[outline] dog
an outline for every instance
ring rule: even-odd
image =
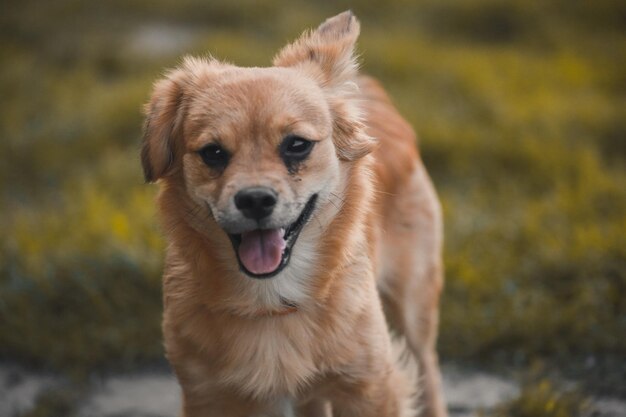
[[[438,302],[443,283],[441,209],[432,184],[418,154],[415,133],[400,115],[377,80],[359,74],[354,49],[361,25],[349,10],[329,19],[281,50],[268,68],[242,68],[210,58],[188,58],[156,83],[147,107],[141,156],[146,182],[159,182],[158,209],[167,243],[163,289],[164,310],[163,327],[166,354],[182,388],[184,417],[319,416],[391,417],[416,415],[415,406],[426,416],[446,416],[435,347],[438,322]],[[415,382],[394,353],[391,334],[402,335],[420,371]]]

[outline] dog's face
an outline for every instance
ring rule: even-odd
[[[351,81],[356,71],[352,50],[358,33],[358,23],[350,13],[344,13],[327,21],[315,31],[283,49],[275,60],[275,68],[241,68],[211,60],[188,59],[157,84],[148,108],[142,161],[147,180],[152,181],[161,178],[183,184],[195,211],[206,211],[230,239],[241,270],[253,278],[268,278],[277,274],[288,265],[298,237],[316,210],[328,203],[330,194],[336,189],[341,177],[341,164],[350,163],[369,152],[373,142],[364,133],[352,95],[355,85]]]
[[[290,254],[302,228],[310,218],[320,194],[326,195],[339,176],[339,162],[331,139],[332,128],[330,112],[321,90],[313,81],[297,74],[294,70],[286,68],[254,69],[232,67],[221,71],[206,84],[188,95],[188,110],[184,125],[186,151],[182,159],[182,170],[190,197],[200,206],[210,210],[215,220],[230,238],[242,270],[252,277],[267,277],[275,275],[289,263]]]

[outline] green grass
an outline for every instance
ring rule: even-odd
[[[497,407],[492,412],[488,414],[494,417],[581,417],[591,415],[592,408],[591,403],[584,395],[574,389],[566,390],[555,385],[550,379],[545,378],[535,381],[526,383],[518,397]]]
[[[78,386],[63,386],[47,390],[38,395],[34,408],[19,415],[19,417],[74,417],[76,414],[76,410],[82,394],[84,396],[84,389]]]
[[[161,355],[160,338],[160,270],[163,245],[154,220],[152,189],[142,184],[136,157],[128,152],[99,157],[98,164],[65,181],[55,194],[26,206],[15,201],[2,222],[1,232],[4,237],[0,265],[2,296],[0,303],[0,349],[4,355],[54,367],[69,367],[77,371],[100,365],[130,365],[136,361],[153,359]]]
[[[0,306],[0,355],[6,359],[82,373],[104,368],[129,367],[162,357],[160,334],[160,273],[164,243],[156,226],[153,199],[156,187],[142,184],[138,156],[142,103],[147,100],[152,82],[185,53],[207,54],[245,65],[267,65],[280,46],[329,15],[351,7],[362,20],[361,50],[364,70],[380,78],[419,133],[423,156],[438,188],[445,209],[447,286],[443,301],[440,346],[443,359],[491,362],[496,357],[508,363],[529,363],[539,357],[555,363],[587,355],[625,357],[626,343],[626,265],[626,34],[623,23],[626,10],[622,1],[569,2],[558,0],[547,2],[472,0],[365,2],[246,2],[219,6],[196,0],[87,3],[65,0],[13,2],[0,19],[0,83],[4,95],[0,105]],[[165,24],[188,30],[193,40],[184,48],[159,55],[144,54],[129,42],[139,26]]]

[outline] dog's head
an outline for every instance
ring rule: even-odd
[[[209,59],[186,58],[182,65],[157,82],[147,109],[142,159],[146,181],[162,180],[182,186],[195,210],[209,213],[208,219],[216,222],[231,240],[240,268],[250,277],[263,278],[274,276],[287,266],[296,241],[314,212],[329,202],[329,196],[341,181],[341,164],[351,164],[371,151],[373,141],[365,133],[359,115],[356,97],[356,64],[353,50],[359,31],[359,23],[350,11],[324,21],[320,27],[287,46],[275,57],[273,68],[242,68]]]

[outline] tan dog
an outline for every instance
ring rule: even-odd
[[[401,118],[376,80],[358,76],[353,50],[360,26],[351,12],[344,12],[282,49],[271,68],[242,68],[212,60],[190,58],[157,83],[147,110],[142,160],[147,181],[160,181],[159,207],[168,242],[164,283],[164,333],[167,355],[183,388],[183,416],[335,416],[384,417],[412,415],[414,397],[406,375],[394,355],[383,308],[392,327],[404,335],[420,369],[418,406],[429,416],[445,416],[435,346],[442,275],[441,256],[442,231],[440,208],[430,181],[418,155],[412,128]]]

